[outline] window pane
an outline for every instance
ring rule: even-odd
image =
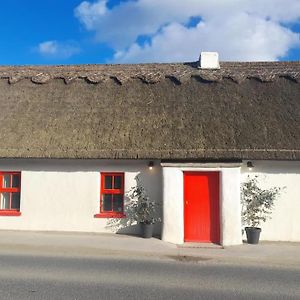
[[[104,188],[107,189],[112,189],[112,176],[105,176],[104,179]]]
[[[123,212],[123,195],[115,194],[113,197],[113,211],[116,212],[121,212],[119,213]]]
[[[102,207],[103,211],[112,211],[112,194],[103,194],[102,203]]]
[[[3,175],[3,187],[8,188],[12,187],[11,186],[11,176],[10,174],[7,174]]]
[[[122,176],[114,176],[114,188],[117,189],[121,189],[122,187]]]
[[[10,209],[10,193],[0,193],[0,201],[1,205],[0,209]]]
[[[14,188],[20,187],[20,176],[18,175],[13,175],[12,178],[12,187],[16,187]]]
[[[12,193],[12,196],[11,209],[15,209],[19,210],[20,208],[20,194],[19,192],[17,193]]]

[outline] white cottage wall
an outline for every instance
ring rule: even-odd
[[[262,186],[267,187],[277,186],[285,188],[277,202],[271,219],[262,225],[261,240],[290,241],[300,241],[299,213],[300,209],[300,162],[276,161],[252,161],[254,165],[253,171],[249,172],[244,161],[242,168],[223,165],[217,166],[211,164],[207,167],[183,166],[165,166],[161,168],[157,160],[152,171],[148,169],[148,161],[126,160],[70,160],[36,159],[0,159],[0,171],[22,171],[21,194],[21,216],[17,217],[7,216],[0,216],[0,229],[15,230],[75,231],[82,232],[112,232],[115,228],[106,226],[113,220],[94,218],[94,214],[99,213],[100,189],[100,172],[125,172],[125,192],[135,185],[135,176],[139,174],[151,198],[155,199],[159,202],[164,198],[164,206],[162,238],[166,241],[179,244],[184,243],[183,194],[183,171],[220,171],[221,244],[226,245],[232,245],[241,243],[240,205],[239,201],[240,179],[244,180],[248,175],[253,176],[258,175]],[[128,233],[137,233],[140,227],[136,226],[123,227],[127,220],[123,220],[121,232]],[[156,234],[161,233],[160,223],[156,230]]]
[[[300,224],[299,220],[300,214],[300,161],[252,161],[254,167],[251,173],[246,166],[246,162],[245,160],[242,170],[242,181],[246,180],[247,176],[258,176],[258,179],[262,187],[266,188],[275,187],[285,187],[279,198],[275,203],[274,209],[270,219],[265,223],[261,224],[262,229],[261,236],[261,240],[274,241],[300,241]]]
[[[184,218],[183,211],[184,213],[183,200],[183,172],[179,168],[167,167],[163,167],[163,218],[162,239],[168,242],[178,244],[182,244],[184,239]]]
[[[241,224],[241,216],[240,193],[240,168],[222,168],[221,173],[221,206],[221,239],[222,246],[237,245],[242,243]]]
[[[54,160],[20,159],[14,160],[0,159],[0,171],[21,171],[21,216],[16,217],[8,216],[0,216],[0,229],[13,230],[33,230],[56,231],[101,232],[110,232],[115,230],[115,227],[106,226],[111,223],[112,219],[93,218],[95,214],[99,213],[100,193],[100,172],[125,172],[125,192],[130,190],[136,183],[135,176],[139,175],[151,198],[161,202],[161,169],[158,161],[153,169],[149,170],[148,165],[148,161],[130,161],[120,160],[116,161],[100,160]],[[118,219],[123,222],[119,231],[126,233],[137,233],[139,229],[138,225],[126,227],[126,219]],[[160,226],[157,226],[156,233],[160,233]]]

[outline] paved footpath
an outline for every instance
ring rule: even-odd
[[[258,245],[250,245],[246,244],[228,247],[223,248],[219,246],[189,244],[187,245],[176,245],[164,242],[157,238],[145,239],[135,236],[111,234],[71,233],[19,231],[0,231],[0,254],[21,255],[51,256],[92,257],[108,256],[121,257],[127,256],[132,259],[136,258],[163,259],[186,261],[201,261],[210,260],[234,263],[259,263],[285,265],[300,267],[300,243],[276,242],[262,242]]]

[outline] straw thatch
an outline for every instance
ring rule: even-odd
[[[300,160],[300,62],[273,62],[271,63],[221,63],[221,70],[199,70],[196,63],[177,64],[112,65],[57,66],[45,67],[0,67],[0,158],[96,158],[208,160],[271,159]]]

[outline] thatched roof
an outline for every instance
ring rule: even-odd
[[[199,70],[196,63],[176,64],[109,65],[11,67],[0,67],[0,158],[117,158],[210,160],[267,159],[300,159],[300,62],[271,62],[269,63],[221,63],[220,70]]]

